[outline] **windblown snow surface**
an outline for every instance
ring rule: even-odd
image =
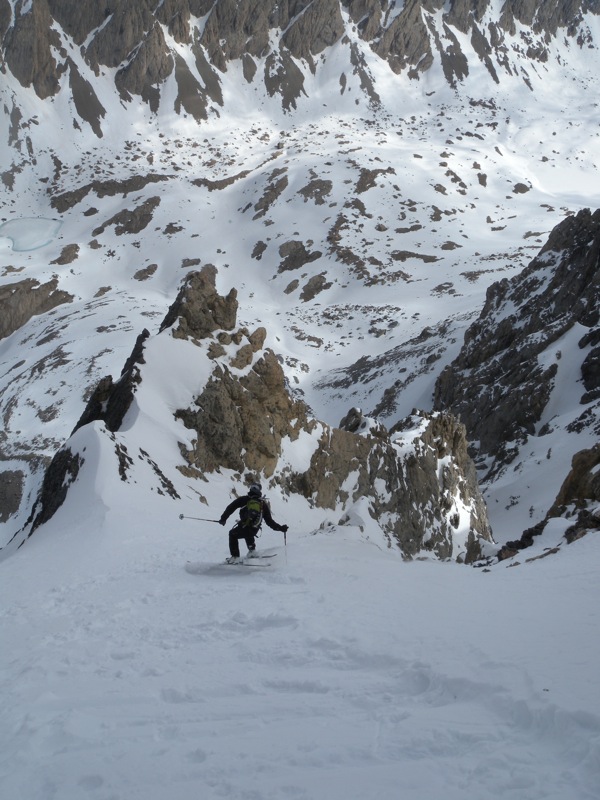
[[[0,563],[0,795],[13,800],[596,800],[600,797],[599,540],[594,533],[567,547],[563,521],[550,526],[536,545],[511,561],[480,569],[422,559],[405,563],[359,506],[343,527],[338,513],[309,508],[304,500],[269,491],[275,519],[291,526],[286,539],[268,529],[261,535],[262,567],[225,566],[227,529],[184,516],[217,518],[233,495],[234,476],[216,473],[198,488],[179,479],[180,501],[158,496],[141,479],[125,487],[96,444],[94,424],[76,432],[78,447],[89,448],[86,467],[58,514]],[[203,128],[170,113],[154,119],[141,106],[125,113],[110,84],[94,78],[72,47],[72,56],[94,85],[108,114],[102,141],[70,121],[73,111],[63,94],[45,104],[30,95],[20,105],[36,167],[22,142],[1,216],[3,284],[30,277],[42,283],[57,275],[74,302],[32,319],[1,343],[3,436],[17,455],[5,467],[27,470],[22,451],[50,458],[71,432],[96,381],[107,373],[118,376],[143,326],[154,336],[193,260],[217,266],[219,291],[240,290],[239,324],[268,327],[267,345],[279,353],[291,386],[303,393],[318,417],[336,425],[352,404],[370,411],[399,376],[398,359],[345,390],[327,383],[336,369],[404,347],[401,368],[411,377],[386,421],[392,423],[415,407],[430,408],[435,376],[455,355],[492,282],[518,274],[564,215],[597,204],[600,150],[595,69],[586,50],[561,85],[551,62],[531,78],[534,88],[491,87],[473,70],[461,97],[428,72],[418,87],[400,87],[384,65],[371,64],[383,103],[376,115],[354,100],[358,78],[350,75],[343,99],[306,78],[307,98],[294,116],[276,115],[265,97],[239,96],[238,119],[212,117]],[[553,397],[554,438],[531,439],[516,467],[485,489],[496,540],[502,544],[541,519],[555,498],[574,451],[593,444],[588,435],[564,439],[581,392],[569,384]],[[175,472],[179,428],[152,414],[152,392],[178,384],[145,374],[149,405],[127,429],[165,470]],[[77,190],[94,180],[118,180],[151,171],[168,179],[127,195],[91,195],[60,215],[51,208],[46,190]],[[328,251],[328,235],[342,212],[341,244],[383,263],[383,281],[370,282]],[[162,201],[146,230],[126,236],[107,220],[156,196]],[[293,239],[324,255],[298,272],[285,272],[278,247]],[[22,528],[39,486],[39,474],[24,477],[29,505],[2,525],[3,546]],[[318,275],[331,285],[311,300],[300,296],[305,282]],[[3,75],[5,109],[24,94],[10,75]],[[407,345],[426,329],[435,346],[426,354]],[[288,186],[275,198],[266,191],[280,168]],[[61,220],[54,242],[33,220]],[[330,187],[323,197],[300,194],[315,179]],[[364,173],[376,176],[370,189],[358,193],[357,182]],[[561,363],[582,358],[569,339]],[[67,245],[79,245],[78,258],[58,260]],[[261,259],[247,257],[259,240],[268,247]],[[10,140],[6,111],[2,141]]]
[[[597,800],[600,783],[600,700],[598,688],[600,590],[597,575],[600,541],[592,534],[556,554],[527,563],[495,565],[490,571],[431,561],[404,562],[367,528],[326,526],[311,532],[292,503],[273,502],[274,517],[292,524],[286,539],[267,528],[258,541],[262,552],[274,554],[259,567],[225,566],[226,532],[218,524],[168,517],[159,501],[143,514],[108,508],[92,519],[83,498],[42,528],[19,555],[2,564],[2,713],[0,785],[3,797],[24,799],[183,800],[206,798],[341,800],[489,800]],[[217,499],[204,515],[218,517],[222,508]],[[531,548],[527,559],[543,553]]]

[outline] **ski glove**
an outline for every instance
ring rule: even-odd
[[[282,527],[281,525],[281,532],[287,533],[288,529],[288,527],[287,525],[283,525]]]
[[[224,518],[220,518],[219,520],[219,524],[223,526],[226,524],[226,520]]]

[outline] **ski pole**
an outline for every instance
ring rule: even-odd
[[[191,516],[187,516],[183,514],[180,514],[179,517],[181,519],[191,519],[201,521],[206,521],[211,522],[220,523],[220,520],[214,519],[200,518]]]

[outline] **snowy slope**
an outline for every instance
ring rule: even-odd
[[[24,798],[121,798],[149,800],[207,798],[395,800],[399,796],[418,799],[594,800],[600,780],[600,714],[598,686],[598,539],[591,535],[557,555],[508,569],[505,563],[486,571],[422,561],[406,563],[346,527],[316,534],[294,522],[302,508],[273,501],[274,516],[292,523],[285,548],[280,534],[266,530],[259,541],[263,551],[275,554],[266,568],[218,566],[226,552],[226,533],[217,525],[178,519],[159,498],[150,502],[143,517],[133,508],[104,508],[103,518],[86,516],[87,498],[83,490],[18,553],[1,566],[3,666],[0,679],[3,702],[0,784],[3,796]],[[219,515],[225,498],[213,497],[205,516]]]
[[[97,421],[76,431],[70,443],[87,460],[62,509],[17,550],[47,463],[69,437],[97,381],[108,373],[117,378],[143,328],[155,335],[185,276],[200,265],[215,264],[219,291],[239,290],[238,324],[264,327],[293,390],[306,399],[318,418],[334,425],[355,405],[392,425],[416,406],[429,410],[436,376],[456,355],[493,282],[519,274],[563,216],[597,204],[599,144],[596,49],[558,38],[549,42],[550,59],[526,65],[512,53],[497,85],[465,36],[459,38],[471,69],[457,89],[449,87],[438,63],[412,83],[362,48],[380,103],[369,103],[347,61],[349,46],[362,44],[350,26],[349,39],[321,55],[315,74],[303,63],[306,91],[290,114],[257,83],[248,86],[236,61],[221,76],[226,110],[213,105],[203,126],[172,110],[177,93],[172,79],[163,86],[157,116],[141,103],[122,104],[114,90],[114,69],[94,75],[72,41],[62,43],[106,110],[100,139],[76,113],[65,73],[60,94],[44,102],[2,73],[0,243],[0,291],[26,279],[56,282],[73,300],[32,318],[0,342],[0,455],[3,469],[24,474],[18,511],[0,518],[0,697],[0,795],[25,800],[188,800],[192,798],[355,800],[597,800],[600,781],[600,725],[597,534],[566,546],[563,520],[553,521],[532,549],[487,571],[427,560],[404,562],[365,513],[340,526],[339,514],[308,507],[304,499],[269,489],[275,519],[290,525],[287,541],[267,529],[258,544],[274,556],[268,567],[225,567],[226,529],[178,516],[218,518],[241,479],[225,471],[198,481],[177,476],[178,501],[163,493],[150,459],[138,459],[129,484],[119,480],[117,445],[145,446],[170,477],[181,462],[178,444],[191,435],[172,415],[207,378],[185,368],[188,344],[155,337],[143,387],[122,431],[111,438]],[[574,445],[564,432],[580,393],[573,391],[576,340],[561,341],[563,374],[543,421],[552,417],[560,468],[546,459],[548,441],[531,438],[516,467],[485,487],[496,540],[514,539],[552,504]],[[147,226],[129,233],[121,215],[159,198]],[[57,208],[51,200],[85,187],[88,193]],[[300,242],[309,258],[297,267],[288,256]],[[152,174],[154,181],[132,188],[125,180]],[[588,18],[596,42],[599,18]],[[169,41],[192,64],[186,49]]]
[[[44,143],[36,146],[38,170],[52,176],[53,193],[75,190],[96,180],[119,180],[148,172],[168,178],[133,192],[99,196],[92,188],[83,200],[57,215],[44,191],[18,174],[9,220],[37,217],[61,219],[58,237],[38,250],[14,251],[4,239],[4,283],[30,277],[43,283],[57,275],[60,289],[73,294],[74,302],[36,318],[0,344],[6,382],[2,400],[9,464],[27,472],[32,466],[21,458],[34,445],[37,454],[50,457],[69,434],[94,383],[106,373],[118,375],[138,333],[146,326],[154,333],[185,274],[199,263],[218,266],[218,288],[225,294],[234,285],[240,292],[240,324],[268,326],[268,344],[281,354],[292,386],[303,394],[319,418],[336,425],[352,404],[380,414],[389,425],[416,407],[431,408],[434,379],[459,350],[464,330],[480,311],[489,283],[516,274],[533,257],[561,216],[592,204],[600,145],[596,122],[585,92],[574,98],[566,125],[564,108],[548,95],[507,99],[466,106],[441,87],[431,99],[413,89],[403,89],[400,115],[384,111],[364,118],[321,112],[310,121],[253,115],[236,128],[217,121],[204,128],[199,141],[196,126],[179,120],[149,124],[135,132],[128,119],[124,143],[119,124],[99,143],[59,147],[47,130],[64,137],[60,124],[44,125]],[[151,223],[139,233],[126,234],[107,222],[124,209],[132,210],[153,197],[161,198]],[[300,241],[308,254],[322,254],[297,269],[287,269],[284,245]],[[7,522],[6,542],[23,523],[40,478],[36,471],[29,482],[31,496],[18,516]],[[331,182],[331,191],[321,199],[302,192],[315,179]],[[64,246],[79,245],[75,260],[56,265]],[[311,279],[320,279],[326,288],[312,296],[304,293]],[[268,190],[281,176],[288,182],[277,196]],[[363,175],[375,174],[369,189],[358,191]],[[505,520],[495,517],[492,524],[502,540]],[[54,153],[60,153],[64,169],[51,167]],[[393,403],[382,403],[386,389],[393,388]],[[544,476],[558,487],[563,475]],[[492,511],[496,505],[491,486],[487,492]],[[224,189],[205,182],[227,180]],[[530,190],[515,193],[518,183]],[[361,358],[360,369],[347,371]]]

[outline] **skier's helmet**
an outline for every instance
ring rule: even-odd
[[[260,484],[256,483],[255,483],[250,486],[248,494],[252,497],[261,497],[262,493],[262,488]]]

